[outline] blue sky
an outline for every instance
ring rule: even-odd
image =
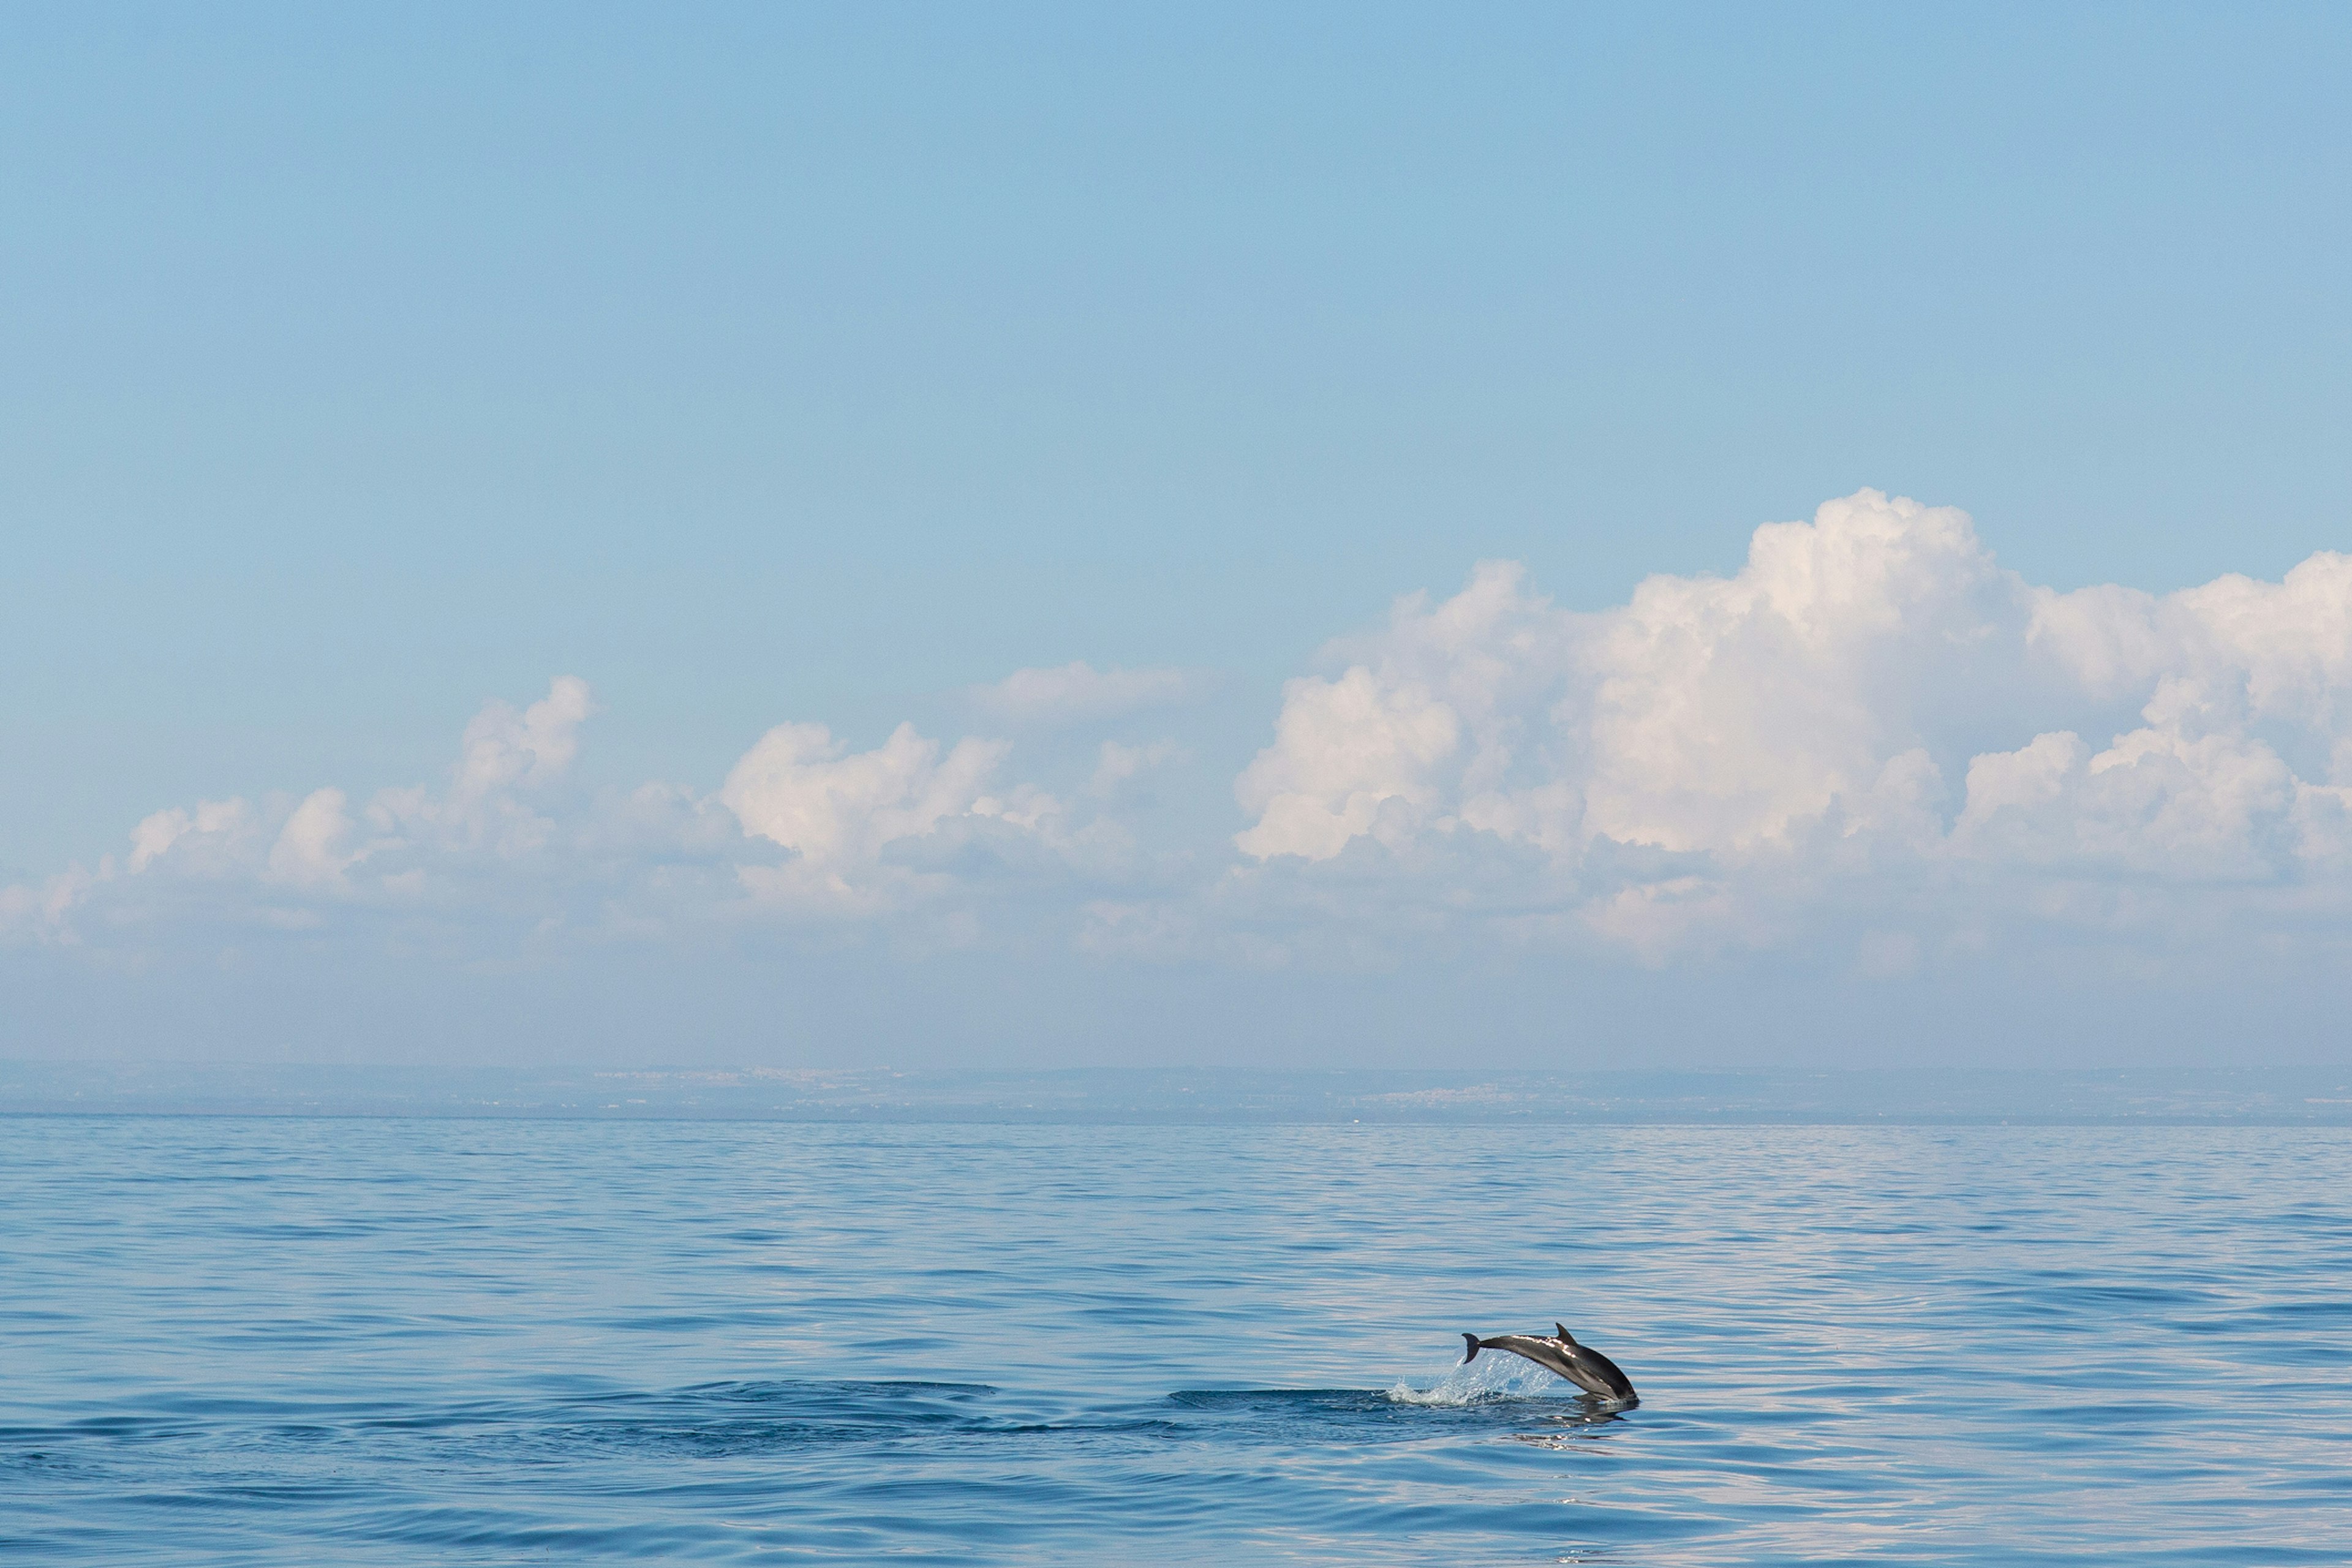
[[[596,1047],[622,1055],[1079,1054],[1140,1007],[1176,1020],[1141,1051],[1180,1060],[1336,1017],[1317,1053],[1429,1051],[1475,994],[1519,1038],[1575,1006],[1687,1007],[1675,1049],[1738,1058],[1709,1028],[1762,993],[1829,994],[1842,1050],[1999,976],[2056,1018],[2133,1005],[2132,963],[2170,970],[2206,896],[2105,934],[2072,978],[1951,957],[1949,931],[1854,926],[1867,898],[1693,946],[1395,958],[1307,894],[1234,914],[1219,879],[1285,864],[1244,781],[1309,679],[1338,683],[1360,655],[1378,703],[1442,689],[1391,601],[1459,594],[1479,561],[1522,562],[1526,592],[1564,613],[1612,615],[1653,574],[1740,574],[1753,531],[1868,488],[1970,514],[1977,548],[2030,589],[2189,590],[2234,572],[2270,583],[2347,538],[2348,22],[2328,7],[1997,7],[1950,16],[1847,8],[1098,9],[567,8],[25,10],[0,68],[0,298],[5,300],[0,599],[0,883],[35,891],[131,858],[137,825],[207,802],[251,802],[248,889],[227,860],[159,902],[127,871],[0,951],[24,1050],[73,1050],[76,1018],[132,1055],[175,1026],[205,1050],[325,1050],[315,1019],[357,998],[462,989],[509,1041],[592,971],[614,992],[580,1018],[696,1006],[690,1047],[615,1023]],[[824,725],[841,757],[880,756],[902,722],[946,764],[961,739],[1005,748],[981,782],[875,857],[945,856],[961,821],[1072,842],[1081,797],[1158,869],[1025,875],[1005,848],[955,931],[907,912],[683,931],[587,872],[589,822],[650,780],[787,863],[823,858],[749,828],[724,785],[777,725]],[[2087,768],[2134,726],[2204,742],[2135,713],[2185,668],[2258,684],[2284,653],[2211,639],[2227,614],[2200,601],[2132,623],[2176,650],[2111,691],[2074,658],[2068,697],[2011,703],[1938,664],[1873,732],[1874,767],[1919,742],[1938,771],[1944,839],[1968,823],[1969,763],[2079,726]],[[522,714],[564,676],[592,689],[561,768],[517,764],[558,845],[522,893],[451,768],[486,701]],[[420,815],[371,830],[365,803],[410,785],[436,791],[431,832],[488,861],[402,865],[448,894],[430,941],[337,883],[265,869],[294,803],[331,787],[348,802],[338,879],[424,854]],[[2309,788],[2335,788],[2332,689],[2232,721]],[[1736,859],[1747,826],[1602,823],[1591,807],[1572,834],[1588,905],[1595,843]],[[1476,784],[1449,774],[1395,784],[1433,816],[1378,841],[1401,877],[1412,835],[1536,833],[1458,826]],[[1194,945],[1137,959],[1079,940],[1097,905],[1151,906]],[[1070,663],[1165,677],[1023,710],[984,689]],[[2332,971],[2339,925],[2308,910],[2264,952],[2293,987]],[[2113,898],[2155,864],[2084,795]],[[527,950],[557,903],[615,947]],[[2305,804],[2294,862],[2264,862],[2278,889],[2321,884]],[[379,1056],[424,1051],[418,1017],[380,1005]],[[1474,873],[1449,863],[1412,885],[1475,906]],[[2240,1018],[2247,983],[2221,978],[2190,1013]],[[2049,650],[2015,605],[1969,624]],[[259,948],[233,931],[259,909],[303,939]],[[1964,688],[1971,717],[1946,733],[1917,715]],[[1608,772],[1554,758],[1584,800]],[[1022,786],[1065,809],[1020,826]]]

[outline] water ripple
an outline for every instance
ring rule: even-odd
[[[2326,1129],[1037,1128],[0,1118],[0,1552],[11,1561],[195,1563],[833,1560],[1729,1563],[2335,1563],[2352,1531],[2344,1372],[2352,1356],[2352,1138]],[[1506,1354],[1458,1366],[1459,1332],[1543,1330],[1558,1316],[1629,1368],[1644,1403],[1616,1412]]]

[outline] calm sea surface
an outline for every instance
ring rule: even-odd
[[[926,1558],[980,1563],[1181,1560],[1460,1563],[2342,1563],[2352,1559],[2352,1134],[2339,1129],[1091,1127],[100,1117],[0,1117],[0,1557],[11,1562],[320,1563]],[[1557,1317],[1622,1364],[1644,1402],[1615,1417],[1499,1353],[1456,1371],[1461,1332],[1542,1331]]]

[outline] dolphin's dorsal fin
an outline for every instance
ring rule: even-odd
[[[1557,1338],[1562,1342],[1570,1345],[1577,1343],[1564,1324],[1556,1322]]]

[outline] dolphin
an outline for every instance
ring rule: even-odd
[[[1617,1365],[1601,1352],[1577,1342],[1564,1325],[1556,1323],[1556,1336],[1505,1335],[1482,1340],[1475,1334],[1464,1333],[1467,1350],[1463,1365],[1475,1359],[1481,1349],[1501,1350],[1522,1356],[1570,1381],[1591,1394],[1627,1407],[1639,1403],[1638,1396],[1629,1379]]]

